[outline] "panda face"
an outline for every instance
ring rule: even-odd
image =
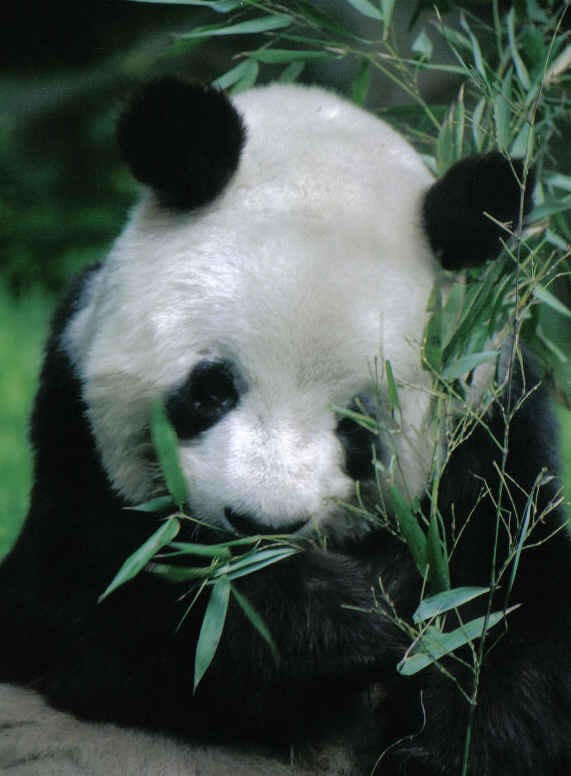
[[[234,102],[245,123],[246,139],[238,169],[229,184],[212,202],[188,212],[165,209],[147,192],[85,295],[63,338],[82,384],[85,403],[103,463],[115,488],[132,503],[153,496],[159,486],[156,465],[149,460],[148,421],[151,399],[161,395],[179,437],[181,463],[189,484],[191,514],[207,523],[240,532],[321,530],[344,535],[360,531],[341,505],[353,498],[356,479],[370,481],[372,445],[381,464],[397,457],[396,477],[411,498],[423,493],[433,449],[430,434],[430,376],[421,368],[420,355],[428,299],[437,269],[421,225],[422,198],[432,179],[413,149],[384,123],[322,90],[273,85],[240,95]],[[336,408],[364,407],[378,417],[384,430],[378,439],[338,414]],[[388,409],[383,363],[389,359],[399,385],[402,421],[396,424]]]

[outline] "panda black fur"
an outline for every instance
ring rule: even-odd
[[[369,774],[383,749],[395,742],[376,773],[451,776],[459,773],[469,707],[449,679],[430,669],[405,680],[395,672],[408,641],[387,617],[378,579],[403,618],[419,603],[419,578],[405,545],[342,508],[360,478],[365,499],[373,490],[368,455],[373,441],[380,461],[397,452],[401,465],[400,486],[412,499],[423,495],[430,466],[430,375],[420,367],[419,349],[438,261],[453,270],[497,255],[501,231],[481,213],[486,209],[500,222],[517,220],[521,192],[509,164],[499,154],[461,162],[436,184],[408,143],[380,121],[320,89],[272,86],[241,94],[232,105],[219,94],[166,78],[141,91],[119,122],[119,144],[133,172],[148,188],[107,261],[78,277],[54,319],[32,421],[35,473],[30,512],[21,538],[0,571],[0,679],[0,771],[19,776],[102,774]],[[538,525],[534,548],[525,552],[510,601],[523,603],[485,660],[472,737],[470,773],[476,776],[556,776],[571,771],[569,610],[567,598],[571,553],[558,509]],[[241,589],[268,624],[282,656],[279,665],[240,611],[231,606],[219,650],[195,695],[192,691],[194,651],[204,603],[199,601],[176,636],[173,632],[185,607],[170,584],[144,573],[98,605],[97,599],[124,560],[157,528],[157,516],[123,509],[150,496],[160,487],[148,432],[149,402],[162,395],[180,438],[181,463],[188,479],[191,512],[211,527],[195,529],[194,539],[208,542],[226,532],[282,531],[305,537],[318,529],[328,550],[315,547],[241,581]],[[479,426],[454,454],[440,486],[440,510],[465,531],[452,560],[452,585],[487,585],[496,509],[480,492],[483,479],[497,491],[500,450]],[[557,471],[556,433],[547,397],[540,385],[523,404],[512,423],[507,471],[516,483],[512,507],[522,513],[540,470]],[[380,354],[392,363],[401,387],[402,430],[376,440],[337,417],[331,406],[352,407],[356,397],[382,415],[388,409],[375,398],[372,360]],[[530,365],[513,375],[512,402],[538,381]],[[502,413],[497,405],[486,421],[496,439],[503,439]],[[540,490],[539,510],[555,496],[555,482]]]

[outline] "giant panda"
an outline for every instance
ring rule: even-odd
[[[489,643],[474,710],[456,687],[468,677],[466,662],[444,661],[447,676],[434,667],[404,678],[395,669],[410,641],[392,614],[407,622],[423,594],[423,583],[408,549],[398,536],[361,514],[393,481],[411,504],[427,498],[434,445],[432,377],[421,356],[431,292],[437,281],[498,256],[505,225],[515,228],[520,210],[522,165],[495,153],[459,162],[437,181],[408,142],[381,120],[322,88],[278,84],[260,87],[228,99],[219,91],[166,76],[141,88],[119,116],[118,138],[123,157],[142,187],[142,195],[106,260],[77,277],[53,321],[31,425],[36,468],[30,510],[21,537],[0,571],[0,771],[11,776],[300,774],[460,775],[468,717],[474,714],[468,772],[474,776],[550,776],[571,772],[568,586],[571,554],[561,509],[547,509],[559,486],[544,475],[536,510],[544,512],[529,548],[523,552],[510,601],[519,604]],[[303,551],[240,580],[241,590],[267,625],[279,650],[278,662],[239,608],[231,604],[217,653],[195,693],[192,662],[204,610],[204,595],[176,629],[188,602],[181,587],[143,572],[100,603],[98,599],[125,559],[157,529],[161,516],[127,508],[160,494],[163,484],[149,434],[150,406],[162,398],[177,435],[179,458],[189,491],[190,536],[195,543],[266,533],[288,535]],[[449,531],[463,534],[451,558],[452,586],[488,584],[507,401],[522,403],[510,426],[505,478],[511,483],[504,522],[523,512],[540,472],[557,473],[556,433],[547,396],[529,359],[522,356],[510,372],[507,387],[451,457],[439,487],[439,508]],[[494,384],[506,386],[506,355],[494,367],[483,365],[464,386],[475,403]],[[400,424],[392,426],[387,377],[378,364],[390,361],[399,392]],[[362,409],[386,422],[378,435],[337,410]],[[504,527],[500,524],[496,564],[510,551]],[[477,599],[470,615],[482,615],[486,604]]]

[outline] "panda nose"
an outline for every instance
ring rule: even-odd
[[[302,519],[277,525],[271,525],[262,522],[250,515],[239,513],[229,507],[225,507],[224,512],[226,518],[235,531],[242,535],[263,534],[261,535],[293,533],[299,530],[309,521],[306,517]]]

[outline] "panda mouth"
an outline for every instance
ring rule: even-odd
[[[241,514],[229,508],[225,508],[224,513],[227,520],[234,530],[236,532],[241,535],[262,535],[285,534],[293,534],[300,530],[307,524],[308,520],[304,518],[299,520],[275,526],[264,524],[248,515]]]

